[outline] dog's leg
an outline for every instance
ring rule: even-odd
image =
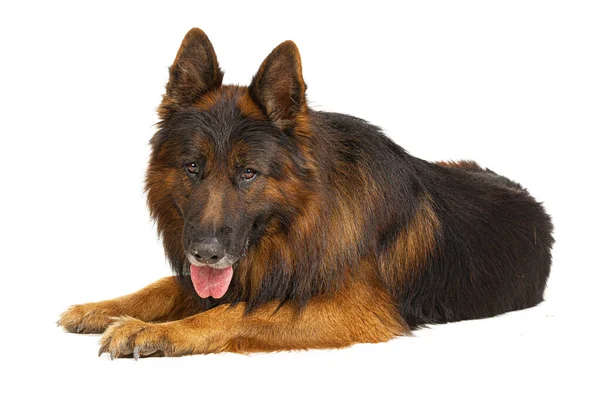
[[[301,310],[290,304],[269,303],[246,315],[244,302],[233,305],[222,305],[182,320],[158,324],[152,324],[131,318],[122,319],[109,327],[101,339],[100,354],[107,351],[113,357],[156,355],[176,356],[227,351],[244,353],[249,352],[317,348],[339,348],[362,342],[379,342],[386,341],[397,335],[410,335],[410,330],[398,314],[389,296],[380,290],[356,285],[351,288],[343,290],[334,295],[317,297],[312,300]]]
[[[165,277],[134,293],[109,300],[72,306],[60,316],[58,324],[64,327],[67,331],[79,333],[101,333],[113,322],[115,317],[128,316],[147,322],[159,320],[168,321],[187,317],[198,311],[193,307],[196,303],[182,290],[174,277]]]

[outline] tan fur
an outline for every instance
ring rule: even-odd
[[[258,120],[265,120],[266,116],[262,113],[260,109],[256,104],[250,97],[248,92],[246,88],[246,90],[239,96],[237,100],[237,104],[239,108],[244,116]]]
[[[459,161],[440,161],[436,162],[436,164],[451,168],[459,168],[478,171],[483,169],[476,163],[477,162],[465,160],[461,160]]]
[[[194,301],[190,296],[181,290],[174,277],[166,277],[132,294],[109,300],[72,306],[60,316],[58,324],[64,327],[67,331],[79,333],[101,333],[113,322],[115,317],[130,316],[145,321],[168,321],[183,318],[192,314],[197,311],[193,305]]]
[[[223,305],[182,320],[158,324],[150,324],[138,319],[124,318],[111,325],[102,338],[100,352],[108,352],[114,357],[150,355],[157,352],[161,355],[174,356],[220,352],[225,351],[244,353],[258,351],[292,350],[314,348],[337,348],[359,343],[372,343],[386,341],[398,335],[410,335],[410,329],[401,323],[390,298],[382,289],[367,285],[362,281],[351,280],[345,288],[334,295],[316,297],[300,312],[293,305],[272,302],[260,307],[249,315],[245,315],[245,304]]]
[[[394,249],[387,252],[389,258],[381,261],[380,266],[384,280],[391,285],[407,281],[410,277],[415,275],[427,262],[427,260],[434,250],[436,245],[435,234],[439,231],[440,223],[433,208],[433,204],[430,196],[424,195],[421,200],[418,210],[406,227],[400,234],[396,240]]]
[[[235,99],[240,98],[247,92],[247,88],[239,86],[233,85],[224,85],[203,94],[200,98],[195,101],[194,106],[201,110],[207,110],[214,106],[217,102],[222,100],[223,98],[230,99]]]
[[[216,188],[208,193],[208,200],[204,209],[202,213],[202,219],[203,223],[209,223],[214,226],[220,224],[223,216],[223,204],[224,196],[223,192],[218,190]]]

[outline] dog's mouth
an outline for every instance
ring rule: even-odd
[[[242,258],[246,256],[250,245],[250,240],[248,237],[240,255],[225,254],[220,260],[208,263],[203,263],[187,251],[186,254],[187,258],[190,264],[190,276],[196,293],[202,298],[206,298],[211,297],[215,299],[219,299],[225,295],[232,281],[234,264]]]
[[[223,297],[229,288],[233,275],[233,264],[238,260],[227,255],[217,262],[213,264],[201,264],[194,260],[193,257],[188,256],[190,263],[190,276],[196,293],[202,298],[212,297],[216,299]]]
[[[211,266],[202,266],[192,264],[190,267],[190,274],[195,291],[202,298],[212,297],[216,299],[223,297],[227,291],[231,282],[233,274],[233,268],[231,265],[224,268],[214,268]]]

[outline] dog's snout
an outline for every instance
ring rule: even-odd
[[[189,252],[199,263],[210,264],[216,263],[224,257],[225,253],[225,249],[221,244],[216,237],[212,237],[193,243],[190,247]]]

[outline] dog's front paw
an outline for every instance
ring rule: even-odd
[[[157,324],[147,323],[137,319],[129,317],[124,317],[116,320],[105,332],[100,342],[99,356],[105,353],[109,353],[111,358],[120,357],[133,357],[137,359],[141,357],[152,356],[176,356],[190,353],[184,349],[179,349],[174,344],[171,338],[170,328],[164,324]]]
[[[72,306],[60,316],[57,324],[66,330],[73,333],[103,333],[109,325],[114,321],[114,318],[121,315],[116,308],[107,301],[104,302],[90,303]]]

